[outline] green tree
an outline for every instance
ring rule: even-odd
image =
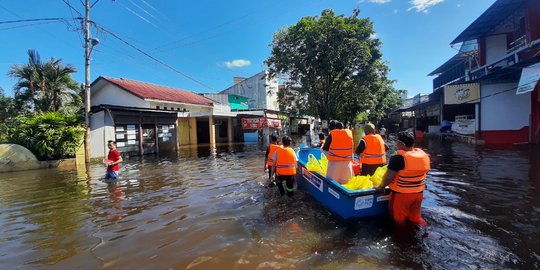
[[[15,97],[22,109],[39,112],[47,112],[51,111],[70,112],[78,111],[83,103],[80,97],[80,89],[75,81],[71,79],[71,74],[76,72],[75,66],[69,65],[64,65],[60,59],[51,58],[43,63],[38,52],[34,50],[28,50],[28,63],[21,65],[12,65],[8,73],[10,77],[18,79],[18,81],[14,88],[15,92]]]
[[[380,105],[388,100],[384,97],[397,96],[396,91],[392,87],[392,82],[387,79],[388,68],[382,60],[382,54],[380,50],[381,42],[375,36],[372,22],[366,18],[357,18],[359,11],[355,10],[352,16],[346,17],[342,15],[336,16],[332,10],[324,10],[319,17],[304,17],[294,25],[279,31],[274,36],[271,44],[272,52],[266,62],[272,75],[285,76],[285,87],[277,93],[281,108],[293,113],[303,113],[318,116],[322,119],[338,119],[353,122],[359,113],[369,110],[373,112],[389,107],[391,104]]]
[[[0,86],[0,123],[2,123],[9,117],[15,114],[17,110],[15,108],[15,102],[13,98],[6,96],[4,90]]]
[[[45,113],[37,113],[8,118],[6,122],[0,125],[0,133],[4,138],[5,142],[22,145],[28,149],[40,160],[54,160],[69,157],[73,157],[80,146],[84,135],[84,129],[82,126],[82,116],[78,114],[68,114],[57,112],[49,112]]]

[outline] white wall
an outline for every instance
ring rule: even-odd
[[[483,97],[506,90],[511,89],[512,90],[493,96],[482,98],[481,103],[481,130],[487,131],[492,130],[518,130],[526,126],[529,126],[529,118],[531,111],[530,93],[516,95],[516,91],[517,83],[505,84],[481,84],[481,96]]]
[[[277,101],[278,82],[276,78],[264,78],[267,72],[261,72],[240,82],[225,90],[221,93],[227,93],[241,95],[249,98],[248,103],[249,109],[264,109],[277,110],[279,109]]]
[[[486,64],[490,64],[500,59],[507,54],[507,38],[505,34],[504,35],[500,35],[490,36],[486,38]]]
[[[166,106],[167,107],[167,111],[178,111],[177,108],[179,108],[181,112],[184,108],[190,113],[188,115],[191,117],[205,116],[209,116],[213,114],[212,113],[213,108],[208,106],[203,106],[186,104],[174,102],[149,101],[149,107],[155,109],[159,106],[159,108],[163,110]]]
[[[101,111],[91,115],[91,119],[90,146],[90,158],[105,158],[108,152],[107,143],[108,140],[115,140],[114,135],[115,135],[114,128],[112,124],[112,120],[107,112]]]
[[[126,91],[120,88],[109,83],[107,83],[103,88],[96,91],[92,91],[91,100],[92,107],[93,106],[104,104],[120,106],[132,107],[147,108],[149,107],[149,103]]]

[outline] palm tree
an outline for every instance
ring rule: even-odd
[[[71,74],[76,72],[74,65],[64,65],[60,59],[52,58],[43,63],[38,52],[34,50],[29,50],[28,55],[29,59],[27,64],[21,65],[12,65],[8,73],[8,76],[19,79],[14,88],[16,95],[16,99],[22,100],[30,104],[34,111],[40,111],[44,112],[53,111],[77,111],[82,102],[79,93],[80,90],[76,82],[71,78]],[[37,87],[40,91],[34,91]]]
[[[42,72],[45,83],[44,101],[46,99],[48,107],[46,111],[61,111],[69,108],[73,106],[81,105],[80,102],[79,92],[80,90],[77,83],[71,78],[71,74],[76,72],[74,65],[62,65],[60,58],[59,60],[52,58],[43,65]]]

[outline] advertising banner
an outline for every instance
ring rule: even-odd
[[[453,104],[476,103],[480,103],[480,84],[476,83],[472,84],[467,84],[453,85],[445,86],[444,90],[445,96],[445,104]]]
[[[523,68],[521,76],[518,87],[516,91],[516,94],[521,94],[533,91],[538,82],[540,78],[540,63],[538,63],[525,68]]]

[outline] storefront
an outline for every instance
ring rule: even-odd
[[[177,126],[177,113],[172,111],[170,112],[151,109],[121,107],[116,106],[100,105],[102,106],[92,107],[91,122],[91,157],[94,158],[104,157],[108,152],[107,145],[107,141],[111,140],[116,141],[118,150],[124,155],[129,156],[151,154],[176,150],[178,145]]]

